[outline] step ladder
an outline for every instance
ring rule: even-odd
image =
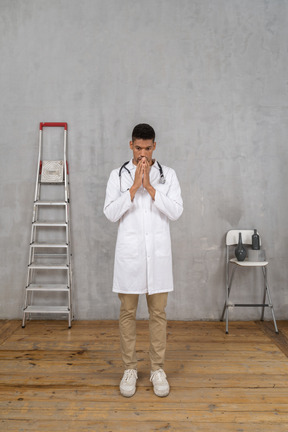
[[[39,148],[31,233],[29,256],[23,313],[22,327],[25,327],[26,320],[35,317],[50,318],[54,316],[67,318],[69,328],[71,328],[72,317],[72,305],[71,296],[72,286],[71,247],[69,211],[69,174],[67,158],[67,123],[40,123],[39,138]],[[64,128],[63,160],[42,160],[43,150],[43,132],[45,128]]]

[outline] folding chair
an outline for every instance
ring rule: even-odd
[[[267,269],[268,261],[249,261],[247,258],[243,261],[239,261],[235,258],[231,258],[232,254],[232,248],[234,253],[234,251],[239,239],[239,233],[241,233],[243,245],[252,245],[252,236],[255,230],[229,230],[226,235],[226,298],[221,319],[223,321],[226,313],[226,334],[228,334],[229,314],[229,307],[262,307],[262,311],[261,320],[264,321],[264,312],[266,307],[271,308],[272,317],[274,322],[275,332],[279,334],[278,330],[273,307],[270,291],[267,280]],[[264,279],[264,292],[263,303],[257,304],[233,304],[230,300],[231,289],[234,276],[236,269],[241,269],[254,268],[261,268]],[[268,299],[268,303],[266,303],[266,296]],[[261,244],[261,237],[260,239],[260,246]]]

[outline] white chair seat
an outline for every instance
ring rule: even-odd
[[[237,258],[234,258],[230,259],[230,262],[236,264],[240,266],[247,267],[262,267],[268,265],[268,261],[250,261],[246,259],[243,261],[238,261]]]

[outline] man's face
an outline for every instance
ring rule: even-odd
[[[142,158],[145,157],[150,165],[152,164],[152,154],[156,147],[156,142],[155,142],[151,139],[152,140],[135,139],[134,141],[130,141],[130,147],[133,152],[133,162],[136,166]]]

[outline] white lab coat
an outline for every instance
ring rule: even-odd
[[[104,213],[109,220],[113,222],[119,221],[118,232],[115,253],[113,288],[113,292],[131,294],[141,294],[145,293],[152,294],[173,291],[172,259],[169,220],[177,220],[183,212],[183,204],[179,182],[174,170],[162,165],[165,181],[165,185],[159,182],[160,176],[158,166],[156,162],[150,168],[150,183],[156,190],[154,202],[146,189],[141,186],[136,193],[132,203],[129,190],[134,181],[136,167],[131,159],[127,166],[132,176],[123,168],[121,176],[121,191],[120,191],[119,168],[112,171],[109,178],[106,191],[106,197],[104,207]]]

